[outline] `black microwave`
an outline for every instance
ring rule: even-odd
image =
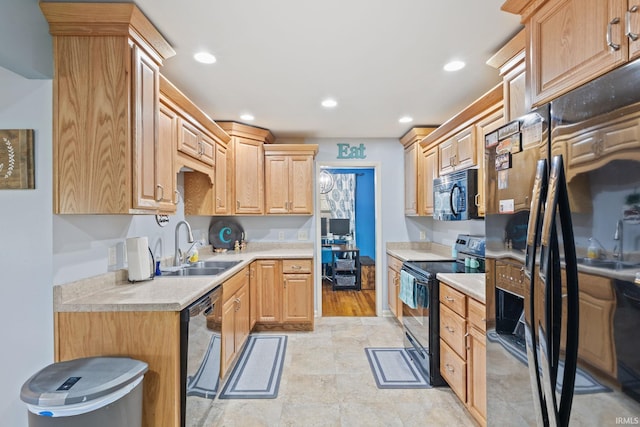
[[[442,176],[433,180],[434,204],[434,211],[433,215],[434,219],[446,221],[451,221],[477,219],[478,215],[477,197],[478,193],[478,184],[477,169],[467,169]]]

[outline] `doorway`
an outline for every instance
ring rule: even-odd
[[[375,316],[381,313],[381,300],[378,290],[380,272],[376,265],[381,265],[378,223],[380,207],[377,185],[379,172],[377,164],[346,164],[342,162],[338,164],[318,164],[317,173],[317,196],[316,211],[317,225],[316,248],[318,262],[316,286],[316,298],[319,315],[326,316]]]

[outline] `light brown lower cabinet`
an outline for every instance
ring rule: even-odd
[[[283,260],[259,260],[255,262],[256,292],[257,299],[255,303],[257,312],[256,330],[313,330],[314,315],[313,304],[313,289],[312,260],[308,259],[287,259]]]
[[[143,414],[142,425],[146,427],[174,427],[180,425],[180,311],[145,311],[116,312],[56,312],[54,317],[55,321],[55,362],[82,358],[108,355],[129,357],[146,362],[149,366],[143,382]]]
[[[486,426],[486,317],[484,304],[445,284],[440,282],[440,370],[443,377],[455,393],[466,406],[472,416],[482,426]]]
[[[388,305],[390,310],[394,315],[398,321],[402,321],[402,303],[399,297],[400,279],[400,271],[402,267],[402,261],[399,259],[389,255],[387,257],[387,281]]]
[[[250,312],[249,289],[249,267],[246,267],[224,282],[222,292],[222,315],[221,338],[221,377],[224,377],[231,367],[238,356],[250,332]]]

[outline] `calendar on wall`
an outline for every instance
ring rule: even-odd
[[[34,163],[34,131],[31,129],[17,129],[12,130],[0,130],[0,189],[35,189]]]

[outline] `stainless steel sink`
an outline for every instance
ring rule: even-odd
[[[225,270],[230,268],[236,265],[242,261],[197,261],[199,262],[192,263],[185,267],[189,269],[210,268],[221,268]]]
[[[599,259],[585,258],[579,258],[578,263],[583,265],[597,268],[601,268],[617,270],[637,268],[640,268],[640,264],[621,261],[617,260]]]
[[[210,275],[213,276],[218,275],[226,271],[242,261],[198,261],[200,262],[193,263],[175,271],[163,271],[161,275],[170,276],[206,276]]]

